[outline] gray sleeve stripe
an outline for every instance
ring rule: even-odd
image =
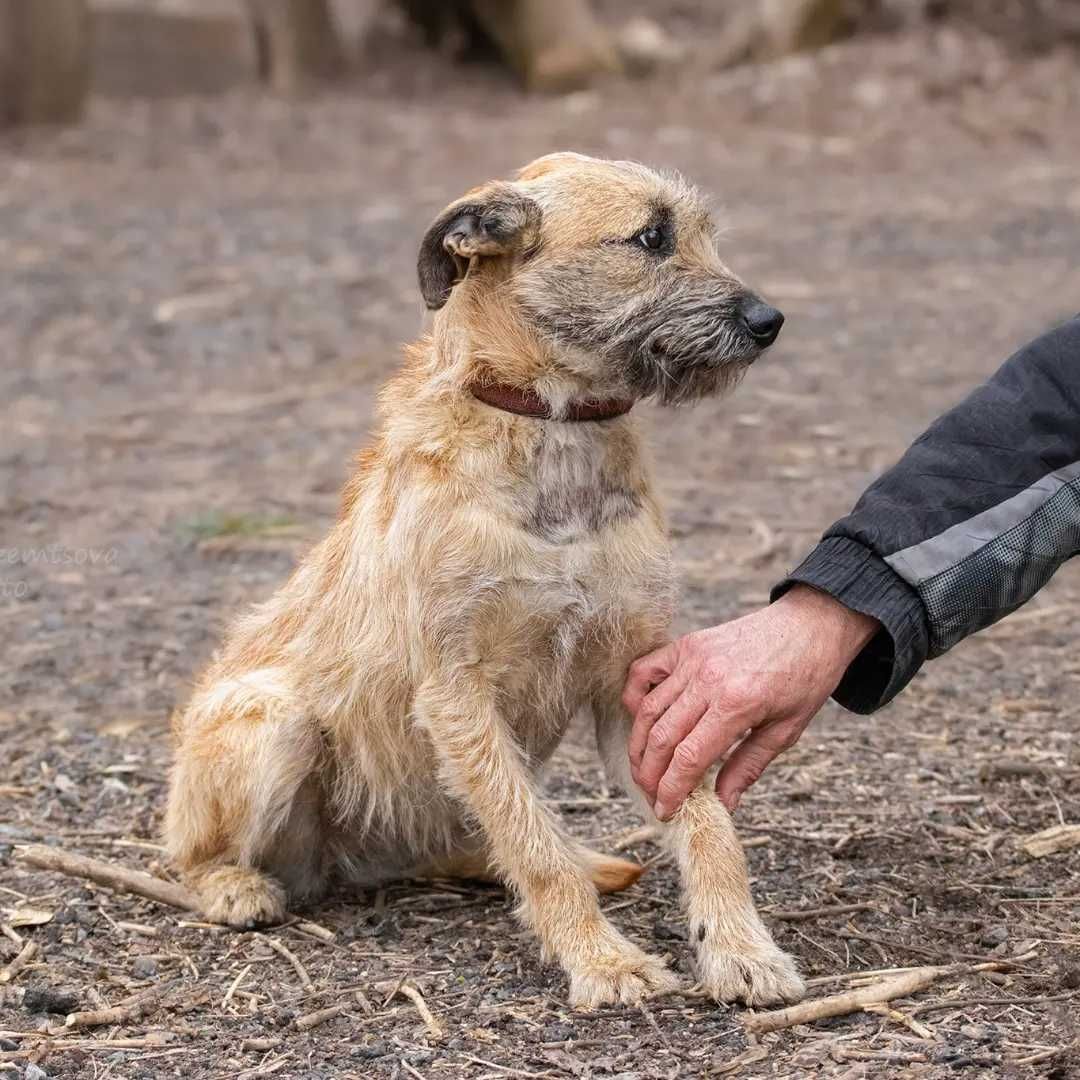
[[[971,556],[1038,511],[1064,487],[1080,480],[1080,460],[1046,476],[1014,496],[965,521],[958,523],[938,535],[899,551],[885,558],[886,563],[911,586],[918,589],[921,584],[945,572]]]

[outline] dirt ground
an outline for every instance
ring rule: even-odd
[[[998,43],[946,29],[866,39],[769,67],[716,73],[698,53],[656,79],[541,101],[526,99],[495,72],[456,69],[402,44],[372,52],[370,71],[346,92],[299,104],[257,97],[151,104],[96,103],[83,128],[58,134],[6,135],[0,146],[0,376],[4,562],[0,566],[0,924],[0,967],[32,940],[40,953],[0,994],[0,1075],[111,1078],[583,1077],[1080,1077],[1080,851],[1032,859],[1020,841],[1060,821],[1080,822],[1080,664],[1076,633],[1080,578],[1071,566],[1023,612],[930,665],[893,707],[868,719],[830,708],[746,799],[739,816],[759,899],[782,946],[796,954],[817,995],[843,988],[858,970],[1023,958],[1005,972],[951,974],[885,1016],[865,1013],[748,1040],[737,1011],[685,995],[584,1015],[567,1009],[565,981],[514,922],[504,893],[477,885],[407,883],[363,896],[339,895],[265,935],[223,932],[176,911],[20,865],[14,847],[31,840],[165,874],[157,841],[169,754],[168,721],[233,611],[268,594],[333,516],[350,454],[369,436],[373,393],[420,322],[412,260],[426,221],[466,187],[554,149],[570,148],[680,168],[715,196],[727,221],[726,258],[789,316],[781,343],[732,398],[672,414],[644,408],[677,545],[684,629],[747,612],[923,426],[1032,334],[1080,310],[1080,69],[1074,55],[1010,56]],[[640,823],[608,788],[584,737],[559,752],[548,791],[575,832],[612,850]],[[691,985],[673,868],[644,840],[626,849],[652,869],[633,890],[605,902],[620,927],[667,952]],[[153,989],[146,1012],[119,1026],[64,1030],[64,1013],[121,1003]],[[441,1035],[396,988],[404,978],[423,995]],[[296,1019],[334,1004],[342,1013],[306,1029]],[[796,920],[795,909],[850,908]]]

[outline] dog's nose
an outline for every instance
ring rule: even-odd
[[[740,310],[741,319],[757,343],[764,347],[771,345],[776,339],[784,322],[784,316],[780,311],[755,298],[744,302]]]

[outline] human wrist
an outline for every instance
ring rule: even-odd
[[[823,591],[802,583],[797,583],[777,602],[796,614],[808,624],[810,630],[827,650],[833,663],[842,673],[881,629],[881,623],[872,617],[853,610]]]

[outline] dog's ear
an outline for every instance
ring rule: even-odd
[[[436,311],[445,304],[454,285],[465,277],[473,259],[506,257],[525,250],[535,243],[541,216],[539,205],[509,182],[493,182],[453,203],[444,210],[429,228],[421,244],[418,260],[418,274],[421,291],[428,308]]]

